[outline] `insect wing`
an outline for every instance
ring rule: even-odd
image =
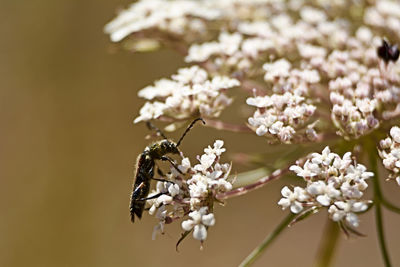
[[[132,193],[130,207],[131,221],[134,222],[134,217],[135,215],[140,219],[142,216],[146,202],[145,200],[140,200],[146,198],[149,192],[150,188],[150,182],[154,174],[154,160],[146,154],[144,153],[139,156],[138,160],[135,180]]]

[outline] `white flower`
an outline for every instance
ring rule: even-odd
[[[243,54],[249,57],[254,59],[258,56],[261,51],[263,51],[274,48],[274,44],[272,40],[265,39],[259,38],[250,38],[252,39],[247,39],[243,41],[242,45],[242,49]]]
[[[182,84],[187,84],[191,83],[198,84],[204,83],[207,80],[208,76],[207,72],[203,69],[202,69],[197,66],[191,66],[193,67],[179,69],[177,74],[173,75],[172,74],[172,79]]]
[[[268,107],[273,105],[273,103],[272,99],[268,96],[256,96],[255,98],[251,97],[246,99],[246,103],[251,106],[254,106],[259,108]]]
[[[194,211],[188,214],[191,219],[182,222],[182,229],[186,231],[191,231],[194,227],[193,236],[194,238],[198,240],[203,241],[206,239],[207,235],[207,231],[206,226],[212,226],[216,223],[215,222],[214,214],[210,213],[207,214],[209,208],[205,207],[201,207],[198,211]]]
[[[156,81],[154,86],[148,86],[139,91],[138,95],[148,100],[156,100],[153,102],[146,102],[140,111],[140,116],[135,119],[134,123],[142,121],[146,121],[164,116],[176,119],[183,119],[200,115],[203,117],[217,117],[225,107],[231,104],[232,99],[226,96],[225,90],[240,85],[238,80],[230,78],[226,76],[215,76],[210,80],[206,71],[198,66],[191,66],[193,67],[179,69],[177,74],[172,75],[172,80],[168,79],[163,79]]]
[[[225,148],[222,148],[223,144],[223,140],[218,140],[214,142],[213,148],[209,147],[203,150],[205,153],[199,158],[200,164],[195,165],[192,170],[196,173],[186,182],[189,186],[189,193],[191,197],[192,209],[198,207],[202,200],[206,199],[209,194],[213,194],[215,195],[228,191],[232,189],[232,182],[227,180],[231,165],[229,164],[220,164],[219,160],[222,153],[225,152]]]
[[[332,200],[338,198],[340,195],[340,191],[334,188],[333,184],[326,184],[325,182],[321,181],[315,181],[317,182],[312,182],[307,188],[308,193],[312,195],[316,196],[316,201],[320,204],[324,206],[329,206]]]
[[[122,40],[130,34],[154,28],[180,35],[185,33],[186,27],[185,27],[189,20],[195,21],[199,18],[207,20],[213,20],[221,16],[221,12],[214,8],[209,8],[199,2],[183,0],[179,1],[147,0],[142,0],[131,5],[128,9],[121,11],[117,17],[106,25],[104,31],[109,34],[112,41],[117,42]]]
[[[309,7],[305,7],[301,9],[300,14],[303,20],[310,23],[316,23],[325,21],[327,19],[325,14],[323,11],[313,8]]]
[[[208,181],[206,177],[204,176],[199,175],[195,175],[192,179],[188,181],[189,185],[189,190],[191,199],[196,198],[201,199],[206,198],[209,192],[208,189]]]
[[[335,157],[335,154],[331,152],[328,146],[326,147],[325,147],[321,154],[315,153],[312,154],[312,162],[318,164],[322,164],[326,166],[330,165],[332,161]]]
[[[319,169],[318,170],[318,165],[315,164],[310,162],[311,161],[307,161],[304,165],[304,167],[302,168],[296,165],[293,165],[288,169],[294,172],[299,176],[304,178],[311,177],[318,175]]]
[[[307,160],[302,167],[298,165],[292,165],[289,169],[304,179],[307,183],[306,188],[296,187],[292,193],[287,186],[282,189],[282,195],[285,197],[280,200],[278,204],[285,208],[290,206],[293,213],[298,213],[303,210],[303,204],[310,208],[315,208],[318,210],[324,207],[328,208],[328,212],[332,220],[337,221],[345,220],[350,226],[357,227],[359,223],[356,213],[364,211],[368,208],[367,201],[360,200],[368,186],[365,180],[373,176],[373,172],[368,172],[364,165],[354,163],[351,157],[351,153],[347,152],[342,158],[338,155],[330,151],[329,147],[326,147],[321,154],[317,153],[310,154]]]
[[[267,21],[255,21],[249,22],[245,21],[241,21],[238,26],[238,31],[242,33],[243,34],[252,35],[256,35],[264,37],[268,37],[268,35],[272,33],[272,29]]]
[[[191,167],[191,164],[189,158],[185,157],[186,158],[183,158],[181,163],[178,167],[179,169],[182,173],[186,173]]]
[[[392,143],[392,142],[391,138],[387,138],[380,141],[380,147],[383,149],[387,149],[391,147]]]
[[[301,212],[303,209],[301,202],[305,201],[308,197],[304,189],[303,189],[299,187],[295,187],[293,193],[286,185],[281,191],[281,193],[283,197],[278,203],[278,205],[281,205],[283,210],[289,207],[290,207],[291,212],[296,214]]]
[[[291,64],[285,59],[281,59],[272,63],[267,63],[263,65],[263,68],[266,72],[264,79],[271,82],[276,78],[282,77],[284,78],[289,76],[289,71],[291,67]]]
[[[327,53],[326,48],[321,47],[303,43],[298,43],[297,46],[298,50],[302,57],[310,59],[315,58],[325,58],[325,57]],[[319,82],[319,77],[318,72],[317,72],[314,70],[315,75],[318,75],[318,80]]]
[[[166,105],[160,102],[156,102],[158,101],[151,103],[147,102],[140,110],[140,116],[136,118],[135,117],[134,123],[137,123],[141,121],[146,121],[160,117],[163,113],[166,107]]]
[[[353,227],[358,227],[359,225],[359,220],[357,215],[355,214],[358,212],[362,212],[366,210],[367,210],[368,206],[366,203],[362,202],[356,202],[349,200],[351,201],[337,201],[332,205],[329,207],[328,211],[331,217],[334,221],[339,221],[343,219],[345,219],[348,224]]]
[[[356,2],[318,0],[311,3],[303,0],[292,0],[287,3],[277,0],[201,0],[139,0],[120,13],[104,28],[113,42],[129,37],[123,45],[134,51],[143,40],[174,48],[187,55],[184,60],[196,64],[179,70],[169,78],[163,78],[139,91],[138,95],[146,101],[135,119],[135,123],[157,119],[171,122],[167,129],[178,128],[183,121],[196,117],[215,118],[234,101],[228,94],[234,86],[242,86],[246,91],[256,87],[254,95],[245,99],[247,109],[233,110],[237,113],[246,112],[250,105],[253,113],[247,117],[247,126],[268,143],[291,143],[322,142],[335,133],[356,144],[356,139],[363,138],[380,126],[396,121],[400,113],[400,66],[391,62],[385,62],[377,52],[384,36],[397,41],[400,37],[400,2],[388,0]],[[332,220],[354,227],[359,225],[359,213],[366,210],[368,201],[364,200],[368,186],[368,179],[374,175],[364,165],[356,163],[356,156],[348,152],[341,157],[326,147],[322,152],[309,154],[289,168],[304,185],[283,188],[279,206],[301,216],[311,210],[321,211],[326,210]],[[229,176],[232,164],[220,162],[225,149],[221,140],[217,140],[199,155],[195,164],[184,158],[162,178],[172,182],[157,182],[155,190],[148,195],[157,197],[148,201],[150,214],[155,214],[160,223],[156,229],[163,231],[164,223],[189,215],[190,219],[182,223],[182,228],[193,230],[195,239],[204,240],[207,234],[206,227],[214,224],[214,215],[209,213],[221,194],[232,189],[232,181]],[[390,173],[389,177],[400,185],[400,127],[394,126],[390,131],[389,136],[380,142],[379,154],[385,167]],[[362,17],[354,24],[347,11],[359,8]]]
[[[214,144],[214,146],[212,149],[209,145],[208,148],[204,149],[204,152],[207,154],[215,154],[216,156],[220,156],[220,155],[227,150],[224,148],[223,147],[224,142],[221,140],[216,140]]]
[[[390,171],[388,179],[395,179],[400,186],[400,180],[399,176],[400,168],[400,128],[396,126],[393,126],[390,131],[390,136],[385,139],[380,141],[380,147],[379,154],[382,159],[382,164],[383,162],[384,167]]]
[[[164,233],[165,220],[167,216],[167,211],[165,208],[165,206],[162,206],[157,210],[156,217],[159,221],[159,223],[154,227],[152,235],[152,239],[155,240],[157,234],[160,233]]]
[[[314,70],[305,70],[291,69],[291,64],[285,59],[281,59],[271,63],[267,63],[262,66],[266,72],[264,79],[273,85],[273,89],[274,93],[272,95],[258,96],[251,97],[246,99],[246,103],[257,108],[253,115],[248,120],[251,129],[255,131],[257,135],[261,136],[274,137],[283,143],[291,143],[296,136],[301,136],[306,139],[312,138],[312,135],[308,135],[307,132],[314,131],[313,124],[304,127],[317,108],[313,105],[308,103],[308,99],[305,97],[308,93],[308,85],[319,82],[320,78],[318,72]]]
[[[400,143],[400,128],[396,126],[392,127],[390,131],[390,135],[396,143]]]
[[[160,98],[166,97],[172,93],[174,89],[178,86],[177,82],[169,80],[170,79],[161,79],[157,81],[156,81],[154,86],[148,86],[142,89],[138,92],[138,96],[143,98],[147,100],[151,100],[158,97],[162,97]]]
[[[186,62],[202,62],[206,60],[213,55],[222,54],[229,56],[231,56],[238,51],[243,38],[240,33],[235,33],[231,34],[227,32],[222,32],[219,37],[218,42],[213,41],[213,42],[192,45],[189,49],[187,57],[185,59]]]
[[[194,168],[195,170],[200,171],[204,173],[208,170],[215,161],[216,157],[216,155],[214,154],[203,154],[200,159],[200,164],[195,165]]]
[[[179,185],[177,184],[172,184],[168,187],[168,191],[171,197],[173,197],[179,194],[180,190]]]
[[[157,233],[163,233],[165,224],[174,221],[179,218],[183,218],[189,212],[189,219],[182,222],[182,228],[186,231],[193,230],[193,238],[203,241],[207,238],[207,227],[211,226],[215,224],[214,214],[208,212],[208,208],[212,205],[218,194],[232,190],[232,181],[228,178],[231,168],[231,164],[220,162],[221,157],[225,150],[223,147],[224,142],[221,140],[215,140],[213,147],[209,146],[203,151],[206,153],[198,157],[200,163],[192,167],[188,158],[183,158],[181,162],[177,167],[181,172],[177,171],[172,165],[170,168],[170,172],[163,177],[161,177],[170,181],[158,181],[154,190],[147,196],[150,198],[154,196],[159,196],[146,201],[150,205],[149,214],[155,215],[159,222],[155,227],[153,233],[153,239]]]

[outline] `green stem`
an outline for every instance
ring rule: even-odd
[[[376,204],[375,206],[376,214],[376,223],[378,236],[379,242],[380,247],[383,259],[386,267],[390,267],[391,265],[390,260],[387,249],[384,236],[383,223],[382,213],[380,204]]]
[[[400,215],[400,208],[396,206],[384,198],[382,200],[381,198],[382,205],[386,207],[388,209],[393,212],[399,213]]]
[[[291,213],[286,217],[284,219],[280,224],[276,227],[274,231],[269,234],[262,242],[259,246],[254,249],[244,260],[239,266],[240,267],[250,266],[268,247],[289,224],[295,218],[296,214]]]
[[[329,217],[325,228],[323,237],[320,248],[317,255],[317,259],[316,266],[321,267],[326,267],[330,266],[335,250],[336,246],[338,242],[339,232],[340,232],[337,223],[333,222]]]
[[[382,256],[384,262],[386,267],[391,267],[390,259],[386,245],[385,236],[384,238],[383,219],[381,205],[384,203],[383,200],[382,192],[380,188],[379,180],[379,176],[377,164],[378,158],[377,154],[372,151],[375,151],[375,147],[373,145],[369,153],[370,157],[370,162],[372,170],[374,173],[373,181],[374,185],[374,191],[375,213],[377,232],[379,244]]]

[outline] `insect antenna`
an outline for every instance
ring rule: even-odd
[[[185,136],[192,128],[197,121],[202,121],[203,124],[206,124],[204,120],[202,118],[198,118],[193,121],[192,122],[187,128],[177,143],[176,147],[178,147]]]
[[[162,131],[157,127],[150,122],[148,121],[147,120],[146,125],[150,130],[154,130],[156,131],[158,135],[162,136],[164,139],[168,139]]]

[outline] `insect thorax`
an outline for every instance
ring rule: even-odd
[[[146,148],[148,154],[154,159],[159,159],[163,156],[170,153],[171,154],[179,154],[179,151],[176,145],[173,141],[164,139],[153,144]]]

